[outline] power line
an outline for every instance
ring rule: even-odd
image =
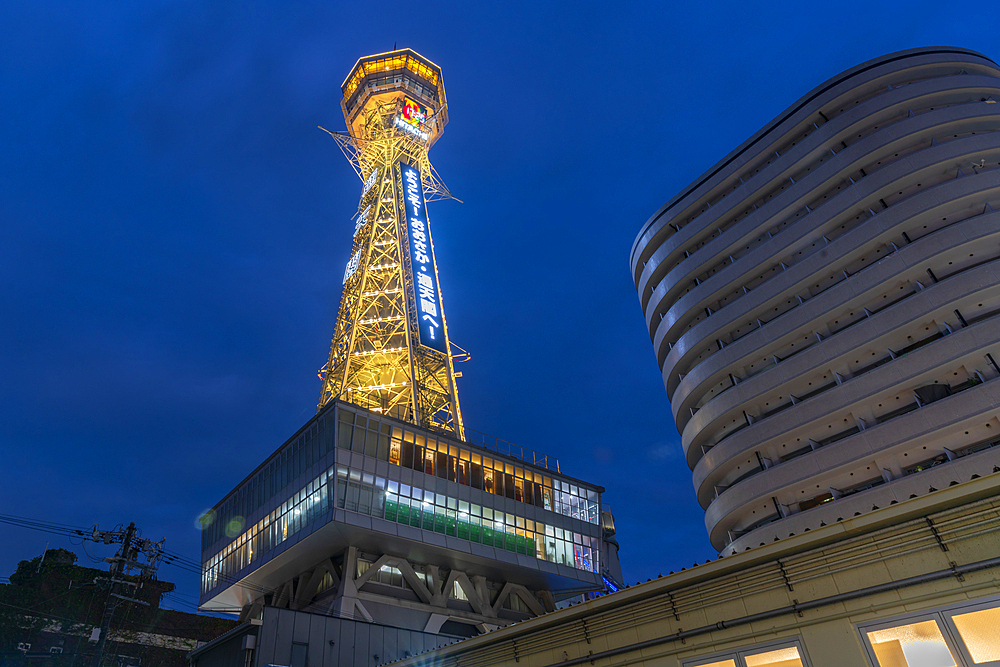
[[[73,538],[83,538],[85,554],[94,562],[101,562],[94,559],[86,549],[85,541],[99,542],[98,537],[123,533],[122,524],[118,525],[114,531],[98,531],[96,525],[91,529],[60,523],[7,514],[0,514],[0,524],[6,524]],[[162,562],[187,572],[201,576],[203,572],[202,564],[179,553],[164,549],[161,540],[159,551]],[[216,575],[222,583],[231,584],[239,583],[248,590],[261,594],[276,593],[275,589],[241,581],[237,578],[220,572]],[[156,544],[148,540],[142,540],[147,543]]]

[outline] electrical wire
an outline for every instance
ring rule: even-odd
[[[72,623],[76,623],[77,621],[67,618],[58,616],[45,612],[39,610],[22,607],[8,603],[0,602],[0,606],[4,606],[38,615],[47,618],[55,620],[64,621]]]
[[[93,602],[98,589],[95,587],[86,613],[83,618],[83,622],[85,623],[89,620],[91,611],[93,606]],[[80,649],[83,643],[78,641],[69,667],[74,667],[77,656],[79,655]]]
[[[0,524],[6,524],[73,538],[83,538],[84,543],[94,533],[94,529],[87,529],[62,523],[46,521],[14,515],[0,514]],[[163,563],[171,565],[181,570],[194,574],[202,575],[202,564],[179,553],[164,549],[159,552],[163,555]],[[275,593],[277,589],[242,582],[235,576],[218,573],[218,578],[220,582],[228,584],[235,584],[239,583],[248,590],[262,595]],[[124,524],[118,524],[113,532],[119,532],[124,528]],[[93,558],[85,548],[88,557],[94,562],[102,562]]]
[[[108,635],[109,639],[117,635],[118,639],[114,643],[113,651],[115,655],[120,655],[117,653],[121,646],[123,635],[123,627],[126,623],[134,603],[119,599],[119,602],[117,603],[112,611],[112,619],[113,621],[114,612],[121,603],[122,602],[127,602],[124,616],[118,625],[117,629],[113,631],[109,625]]]

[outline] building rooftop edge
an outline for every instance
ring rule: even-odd
[[[321,411],[311,417],[289,437],[270,453],[255,467],[229,490],[223,497],[212,505],[212,509],[217,509],[242,486],[269,463],[276,454],[294,440],[316,420],[339,404],[374,414],[362,407],[334,399],[328,402]],[[494,457],[503,457],[513,461],[520,465],[531,466],[544,470],[551,475],[575,484],[593,488],[597,492],[603,495],[606,491],[606,487],[563,473],[559,470],[553,472],[544,466],[523,460],[511,455],[495,452],[481,445],[463,440],[456,436],[452,437],[445,434],[436,434],[440,437],[447,437],[463,445],[488,452]],[[378,414],[380,418],[398,422],[402,426],[435,433],[422,427],[385,415]]]
[[[510,637],[568,622],[591,613],[597,613],[603,609],[636,602],[738,570],[749,568],[787,555],[825,546],[837,541],[870,533],[919,519],[924,516],[966,504],[972,504],[1000,494],[1000,472],[933,492],[906,502],[880,509],[858,517],[854,517],[820,528],[730,556],[720,556],[715,560],[689,568],[573,606],[520,622],[435,650],[444,654],[478,648],[483,643],[494,643]],[[398,664],[420,657],[414,656],[392,664]]]
[[[638,245],[643,236],[653,223],[675,206],[696,191],[752,146],[769,134],[778,126],[827,90],[865,71],[890,62],[923,55],[948,54],[970,55],[984,59],[1000,67],[997,63],[985,55],[973,50],[960,47],[938,46],[927,46],[898,51],[871,59],[841,72],[827,79],[791,104],[769,122],[703,173],[690,184],[660,207],[643,225],[632,244],[629,257],[630,270],[634,273],[634,260]]]

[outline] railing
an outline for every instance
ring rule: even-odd
[[[555,458],[515,444],[470,428],[463,426],[463,439],[466,443],[478,446],[493,452],[510,457],[560,473],[559,461]]]
[[[463,426],[460,440],[472,445],[478,446],[498,454],[507,456],[560,473],[559,463],[558,459],[467,427]],[[373,399],[368,393],[354,392],[354,395],[349,394],[345,401],[351,404],[406,423],[411,426],[416,426],[409,418],[409,408],[403,404],[389,407],[387,398]],[[430,429],[433,433],[455,438],[457,434],[443,429]]]

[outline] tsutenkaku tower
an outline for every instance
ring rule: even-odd
[[[343,289],[329,357],[319,374],[323,382],[318,408],[337,398],[426,427],[464,437],[453,363],[469,356],[460,350],[456,360],[448,335],[425,202],[453,198],[428,161],[428,149],[440,136],[448,120],[445,92],[440,68],[408,48],[360,58],[342,86],[342,108],[349,132],[331,132],[362,181],[362,195],[354,220],[352,250],[345,269]]]

